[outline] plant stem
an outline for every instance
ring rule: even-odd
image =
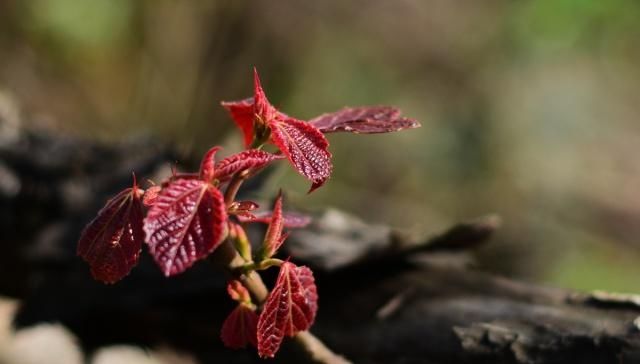
[[[225,203],[228,207],[234,201],[237,193],[240,187],[246,178],[248,170],[243,171],[239,172],[234,175],[229,183],[227,188],[225,192],[225,198],[224,196]]]
[[[232,242],[227,239],[216,250],[210,257],[210,260],[224,271],[226,275],[240,280],[254,298],[256,305],[260,306],[266,301],[269,292],[259,274],[253,270],[247,273],[239,273],[247,263],[245,259],[241,257],[234,247]],[[308,331],[303,331],[296,334],[292,341],[307,357],[309,363],[324,364],[350,364],[348,360],[333,352],[320,340]]]
[[[339,355],[333,352],[318,338],[308,331],[303,331],[296,334],[293,338],[293,342],[297,344],[309,357],[309,361],[313,363],[340,364],[351,364],[351,362]]]
[[[265,301],[269,293],[260,276],[257,272],[253,271],[242,274],[237,274],[247,263],[246,259],[242,258],[235,248],[232,242],[226,239],[209,258],[211,262],[219,268],[223,270],[228,277],[240,280],[243,285],[248,289],[258,305]]]
[[[229,233],[227,238],[232,240],[236,249],[241,256],[245,261],[250,262],[252,261],[252,248],[245,231],[240,225],[233,223],[229,223]]]
[[[265,270],[273,266],[280,266],[284,263],[282,260],[274,258],[268,258],[270,259],[265,259],[259,262],[249,262],[238,268],[238,272],[241,274],[245,274],[252,271]]]

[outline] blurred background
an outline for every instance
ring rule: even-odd
[[[335,166],[331,182],[307,197],[308,182],[285,167],[273,174],[266,187],[270,192],[283,185],[293,203],[312,210],[336,206],[369,220],[409,230],[424,230],[491,212],[501,215],[505,224],[492,243],[480,251],[480,268],[536,282],[586,290],[640,291],[640,163],[638,152],[640,145],[640,3],[622,0],[456,1],[445,0],[271,1],[215,1],[205,2],[100,0],[86,1],[63,0],[5,1],[0,1],[0,104],[19,105],[4,109],[6,119],[19,120],[25,127],[114,144],[136,135],[150,135],[155,144],[169,144],[185,154],[200,154],[214,144],[224,144],[226,155],[240,150],[240,135],[218,102],[251,96],[252,66],[258,67],[269,99],[286,113],[305,119],[349,105],[390,104],[401,108],[405,115],[420,120],[423,128],[394,134],[369,136],[329,135]]]

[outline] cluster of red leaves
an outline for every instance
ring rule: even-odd
[[[396,108],[385,106],[369,106],[346,108],[336,112],[321,115],[306,122],[289,116],[277,110],[268,100],[261,85],[257,71],[254,68],[254,96],[243,100],[222,102],[222,106],[226,108],[235,122],[243,133],[245,146],[249,147],[254,140],[257,128],[266,128],[270,133],[270,142],[277,146],[292,164],[297,171],[312,182],[310,192],[323,185],[330,176],[332,171],[331,154],[328,150],[329,144],[323,134],[340,131],[367,134],[392,132],[421,126],[416,120],[402,117],[400,111]]]
[[[254,97],[238,101],[222,102],[222,106],[226,108],[244,135],[245,146],[249,147],[254,140],[257,128],[268,130],[270,141],[280,149],[300,174],[309,179],[313,183],[310,192],[323,185],[329,177],[332,170],[331,155],[328,149],[329,143],[318,129],[303,121],[288,116],[278,111],[268,100],[261,85],[257,71],[254,68]]]
[[[240,223],[259,222],[269,224],[262,246],[256,256],[258,263],[278,261],[272,258],[287,238],[284,228],[304,227],[310,222],[309,216],[282,212],[282,195],[277,198],[272,211],[255,212],[259,205],[252,201],[226,201],[220,188],[228,183],[227,194],[234,197],[234,181],[248,178],[276,160],[287,158],[297,171],[312,182],[310,192],[323,185],[331,175],[332,165],[328,142],[323,133],[343,131],[357,133],[383,133],[418,127],[416,120],[402,117],[396,108],[383,106],[346,108],[336,112],[321,115],[306,122],[289,116],[277,110],[268,100],[262,88],[258,74],[254,68],[254,97],[242,100],[222,103],[243,133],[246,150],[216,162],[215,157],[220,148],[214,146],[204,156],[197,174],[176,173],[160,185],[154,185],[144,191],[135,183],[111,199],[82,232],[77,249],[77,254],[90,264],[92,276],[104,283],[113,283],[123,278],[137,264],[143,241],[166,277],[179,274],[210,254],[227,238],[236,241],[241,257],[252,263],[251,249]],[[238,304],[223,323],[221,337],[226,346],[241,349],[249,344],[257,347],[260,357],[274,357],[284,338],[308,329],[314,321],[317,309],[317,291],[311,270],[303,266],[299,267],[288,261],[279,261],[280,271],[275,285],[261,308],[254,304],[248,291],[239,281],[230,281],[228,288],[229,296]],[[268,140],[281,151],[275,155],[259,149]]]
[[[237,306],[231,312],[222,325],[221,336],[223,342],[227,347],[235,349],[244,348],[250,345],[257,347],[260,357],[273,357],[277,352],[285,336],[292,336],[311,327],[315,319],[318,295],[312,272],[308,267],[303,266],[299,267],[289,262],[283,262],[276,283],[263,306],[260,315],[256,315],[256,306],[252,304],[249,294],[240,282],[234,280],[229,283],[228,292],[231,298],[237,302]]]
[[[238,153],[215,163],[214,159],[219,147],[214,147],[204,155],[199,175],[176,175],[160,186],[153,186],[144,193],[136,186],[126,189],[110,200],[93,221],[89,223],[81,235],[78,246],[77,254],[89,263],[94,277],[106,283],[113,283],[123,278],[136,265],[143,239],[147,245],[152,256],[167,277],[182,272],[212,252],[222,242],[226,235],[228,209],[217,185],[228,180],[236,173],[243,171],[254,173],[280,157],[263,151],[253,150]],[[149,207],[145,218],[143,214],[143,203]],[[237,212],[232,208],[230,213]]]
[[[232,299],[239,302],[238,306],[233,310],[223,324],[221,336],[225,345],[231,348],[239,348],[251,344],[258,348],[258,352],[261,357],[273,357],[278,350],[285,336],[292,336],[301,331],[307,330],[313,323],[317,309],[317,291],[311,270],[306,267],[298,267],[288,261],[281,264],[279,275],[275,285],[263,306],[260,314],[256,322],[255,306],[251,304],[250,296],[244,287],[236,281],[232,281],[228,287],[229,294]],[[286,239],[288,234],[283,232],[285,225],[285,216],[282,210],[282,195],[279,194],[268,219],[269,223],[261,249],[257,256],[258,262],[268,259],[275,255],[277,251]]]
[[[273,357],[278,350],[284,336],[293,336],[298,332],[309,328],[313,322],[317,309],[317,292],[311,271],[305,267],[296,267],[293,263],[283,262],[280,269],[280,273],[274,288],[270,293],[259,316],[255,312],[257,307],[252,304],[250,295],[244,286],[237,281],[231,281],[228,286],[229,296],[239,304],[229,315],[222,325],[221,337],[226,346],[233,348],[243,348],[250,344],[258,348],[258,352],[261,357]],[[269,218],[269,225],[260,251],[257,255],[257,261],[263,261],[272,257],[286,239],[287,234],[283,232],[285,224],[282,208],[282,195],[279,193]],[[234,235],[241,239],[240,231],[234,231]],[[238,225],[232,224],[233,229],[239,229]]]

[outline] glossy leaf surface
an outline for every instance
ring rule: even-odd
[[[269,295],[259,318],[257,327],[258,337],[258,352],[261,357],[273,357],[278,350],[285,336],[294,336],[297,332],[309,329],[314,321],[317,309],[317,291],[311,270],[305,266],[299,267],[289,262],[284,262],[281,267],[275,286]]]
[[[85,227],[80,237],[77,249],[77,254],[89,263],[94,278],[105,283],[113,283],[121,279],[129,273],[133,267],[137,264],[144,235],[142,227],[143,215],[141,197],[143,191],[134,186],[133,188],[127,188],[108,201],[104,207],[100,210],[96,218]]]
[[[250,170],[250,173],[254,173],[265,167],[272,161],[285,158],[281,155],[272,154],[258,149],[251,149],[233,155],[226,158],[217,163],[214,168],[215,172],[213,178],[217,179],[222,182],[228,180],[236,173],[246,170]]]
[[[329,144],[322,133],[315,127],[303,121],[291,118],[289,118],[272,123],[271,128],[271,140],[286,156],[300,174],[313,182],[309,192],[311,192],[324,184],[330,176],[332,171],[331,155],[328,149]]]
[[[205,257],[215,249],[222,241],[227,219],[225,206],[222,194],[214,187],[203,181],[195,179],[178,179],[169,183],[167,187],[163,188],[144,221],[145,240],[154,259],[166,276],[174,275],[182,272],[191,266],[196,261]]]
[[[385,133],[420,127],[420,123],[413,119],[401,117],[400,112],[397,108],[386,106],[362,106],[360,107],[351,107],[345,108],[336,112],[324,114],[310,120],[309,123],[316,127],[323,133],[340,132],[347,132],[367,134],[376,133]]]
[[[245,348],[249,344],[250,344],[257,348],[257,325],[258,317],[252,307],[246,304],[241,303],[231,312],[222,325],[221,338],[226,347],[236,349]]]

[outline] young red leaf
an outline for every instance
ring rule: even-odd
[[[307,226],[311,221],[311,216],[296,212],[283,212],[282,219],[283,217],[283,228],[303,228]],[[238,215],[238,220],[242,223],[262,223],[269,224],[272,219],[272,211],[263,211],[252,213],[252,216]]]
[[[206,182],[195,179],[178,179],[171,182],[163,189],[148,213],[144,221],[145,240],[149,247],[152,255],[166,276],[174,275],[182,272],[191,266],[196,260],[204,258],[210,253],[222,242],[227,220],[225,205],[222,194],[217,189]]]
[[[243,302],[247,303],[251,303],[251,298],[249,293],[242,283],[236,280],[233,280],[228,283],[227,287],[227,291],[230,297],[234,300],[241,303]]]
[[[214,167],[215,171],[213,178],[218,179],[221,183],[231,178],[235,173],[250,169],[251,173],[255,173],[273,161],[284,158],[282,155],[273,154],[257,149],[250,149],[228,157],[218,162]]]
[[[177,172],[173,169],[173,174],[168,178],[164,180],[161,184],[162,189],[163,188],[167,186],[172,182],[176,180],[183,179],[195,179],[199,180],[200,178],[200,174],[198,173],[191,173]]]
[[[199,174],[199,178],[207,182],[211,181],[214,175],[215,167],[215,155],[221,148],[217,146],[209,149],[202,159]]]
[[[261,85],[260,79],[256,68],[254,66],[254,110],[255,116],[259,122],[265,125],[270,125],[271,123],[278,114],[278,112],[276,108],[270,104],[263,89]]]
[[[145,190],[143,197],[143,204],[148,207],[152,206],[157,198],[161,190],[161,186],[155,185],[154,185]]]
[[[252,201],[234,201],[228,208],[228,213],[233,214],[238,216],[242,216],[248,219],[252,219],[256,217],[251,212],[259,207],[259,205]]]
[[[271,124],[271,140],[287,157],[299,173],[311,181],[312,183],[309,193],[323,185],[330,176],[332,169],[331,154],[328,150],[329,143],[318,129],[311,125],[303,121],[291,118],[281,120],[277,120]]]
[[[251,244],[244,230],[240,225],[228,220],[228,237],[234,244],[241,257],[248,261],[252,261]]]
[[[234,309],[223,323],[221,333],[221,338],[226,347],[236,349],[245,348],[249,344],[250,344],[257,348],[257,325],[258,317],[253,308],[249,305],[241,303]]]
[[[289,262],[284,262],[281,267],[275,286],[269,295],[265,303],[257,324],[258,342],[258,352],[261,357],[273,357],[279,348],[284,336],[294,336],[297,332],[309,329],[313,323],[317,309],[317,292],[312,272],[308,267],[298,267]]]
[[[100,210],[96,218],[87,225],[81,234],[77,248],[77,254],[89,263],[94,278],[105,283],[113,283],[125,277],[137,263],[144,235],[142,228],[143,215],[141,197],[142,191],[135,186],[131,188],[127,188],[108,201],[104,207]]]
[[[230,114],[234,121],[242,131],[244,140],[245,147],[247,148],[251,145],[254,138],[256,122],[264,126],[269,125],[276,116],[280,115],[276,108],[270,104],[262,87],[256,67],[254,70],[254,97],[236,101],[222,102],[221,104]]]
[[[310,120],[309,123],[319,129],[322,133],[341,132],[347,132],[368,134],[373,133],[383,133],[399,131],[405,129],[420,127],[420,123],[413,119],[405,118],[400,116],[401,112],[397,108],[386,106],[362,106],[360,107],[348,107],[333,113],[327,113]]]
[[[254,98],[249,98],[237,101],[221,102],[221,104],[229,113],[234,121],[241,130],[242,130],[245,147],[249,147],[253,141],[254,133]]]
[[[264,259],[272,257],[284,241],[282,238],[283,224],[282,201],[282,195],[280,192],[274,204],[272,217],[266,233],[260,253],[260,257]]]

